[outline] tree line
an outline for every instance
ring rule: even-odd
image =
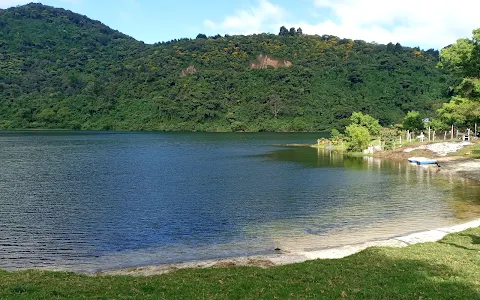
[[[410,110],[426,116],[433,116],[456,90],[449,88],[457,83],[461,75],[435,67],[440,59],[438,51],[404,47],[399,44],[378,44],[326,35],[302,35],[302,30],[282,28],[278,34],[230,35],[208,37],[202,33],[194,39],[180,39],[148,45],[107,27],[103,24],[72,12],[38,4],[31,4],[0,11],[0,125],[2,129],[42,128],[126,130],[266,131],[318,131],[345,128],[353,112],[362,112],[378,119],[381,125],[389,126],[400,122]],[[287,67],[251,68],[252,64],[261,55],[270,59],[290,62]]]

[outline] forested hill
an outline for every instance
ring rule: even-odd
[[[247,36],[206,37],[200,34],[196,39],[182,39],[148,46],[85,16],[39,4],[30,4],[0,11],[0,128],[131,129],[135,130],[278,131],[313,131],[342,126],[353,111],[360,111],[378,118],[384,125],[397,123],[409,110],[432,112],[448,99],[447,91],[450,79],[435,67],[438,60],[438,52],[433,50],[424,51],[395,44],[382,45],[327,36],[312,36],[286,32],[281,35],[264,34]]]

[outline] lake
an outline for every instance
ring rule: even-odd
[[[0,269],[38,268],[90,272],[135,266],[183,262],[197,260],[275,253],[276,247],[290,251],[315,250],[385,238],[465,222],[480,217],[480,185],[472,181],[443,175],[435,169],[426,169],[408,164],[374,159],[345,157],[338,153],[306,147],[282,147],[281,144],[313,143],[323,134],[313,133],[144,133],[110,132],[30,131],[26,132],[0,132]]]

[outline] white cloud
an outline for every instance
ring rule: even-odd
[[[217,33],[240,34],[249,34],[265,32],[265,31],[278,30],[278,26],[281,22],[286,13],[284,9],[279,6],[272,3],[267,0],[259,0],[257,6],[247,8],[249,9],[238,10],[235,15],[228,16],[222,21],[217,23],[210,20],[204,20],[204,26],[213,32]]]
[[[445,0],[409,0],[397,1],[375,0],[313,0],[314,5],[321,9],[330,9],[336,20],[323,20],[315,25],[310,22],[298,22],[295,26],[301,26],[304,32],[310,34],[329,34],[338,36],[343,38],[360,39],[382,43],[399,42],[403,45],[440,48],[455,42],[458,38],[471,36],[471,31],[480,26],[478,19],[478,11],[480,11],[480,1],[470,0],[458,0],[454,2]]]
[[[12,7],[19,5],[23,5],[32,2],[32,0],[0,0],[0,9],[4,9]]]
[[[328,34],[338,36],[342,38],[359,39],[369,42],[387,43],[391,42],[409,46],[419,46],[424,49],[431,48],[441,48],[455,42],[458,38],[470,37],[473,29],[480,27],[477,14],[480,9],[480,1],[474,0],[457,0],[453,3],[449,0],[408,0],[398,1],[376,0],[310,0],[313,6],[311,10],[303,12],[304,20],[292,20],[286,9],[276,4],[274,0],[258,0],[257,5],[248,9],[238,10],[235,14],[225,17],[223,21],[217,22],[210,20],[204,20],[204,26],[212,33],[247,34],[266,32],[276,33],[281,25],[288,27],[301,27],[304,33],[311,34]],[[287,23],[287,14],[289,18]]]

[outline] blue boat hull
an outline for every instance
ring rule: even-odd
[[[411,163],[413,163],[419,165],[438,165],[436,160],[433,160],[421,157],[417,158],[416,157],[414,158],[410,158],[407,160]]]

